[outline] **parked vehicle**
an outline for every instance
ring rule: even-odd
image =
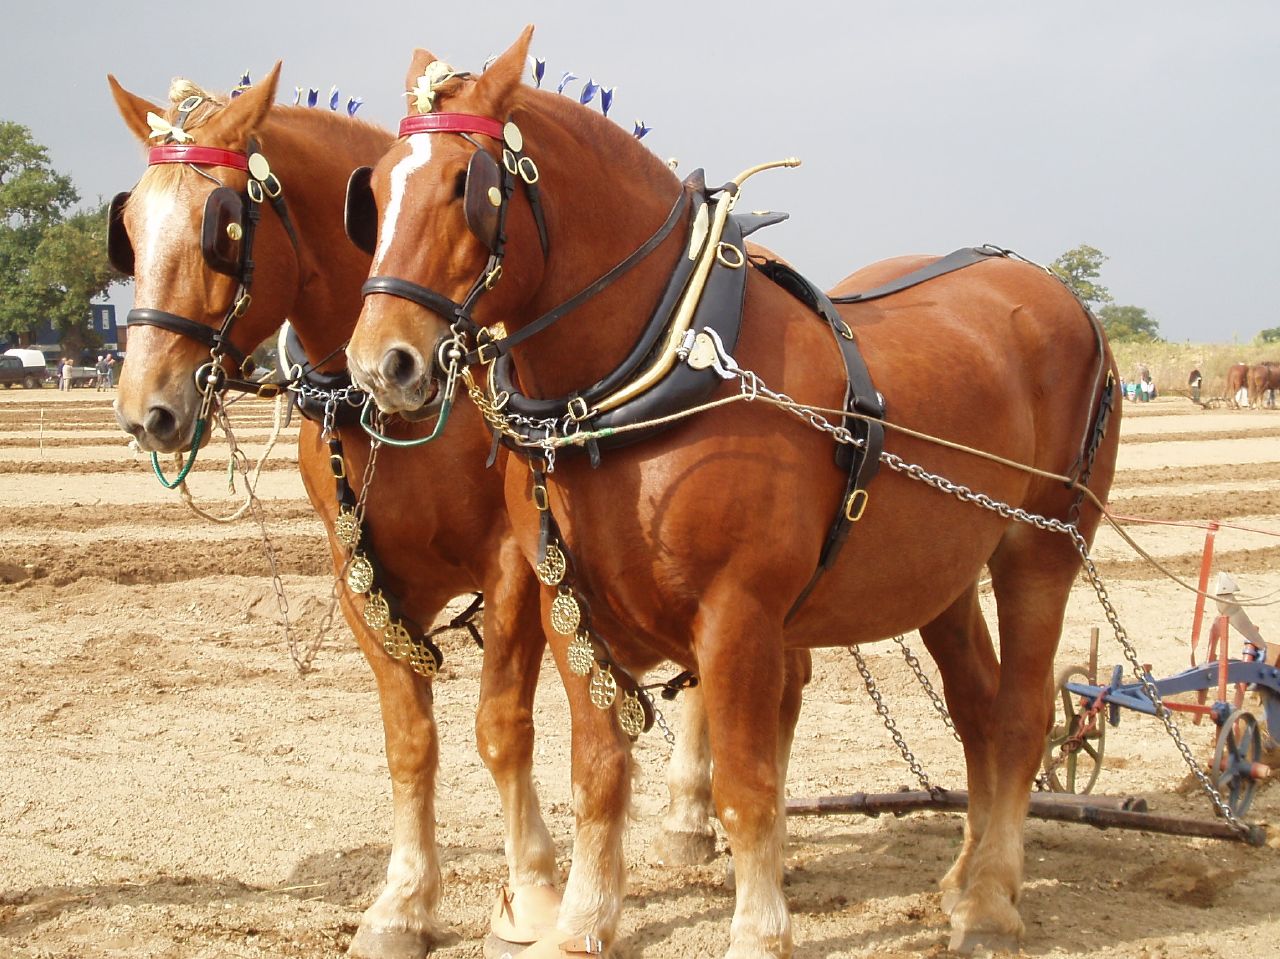
[[[37,389],[41,387],[46,376],[46,370],[43,354],[37,350],[12,349],[0,357],[0,384],[9,389],[16,383],[20,383],[27,389]]]

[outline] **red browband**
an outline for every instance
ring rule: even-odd
[[[247,172],[247,156],[243,153],[203,146],[175,144],[151,147],[149,151],[148,161],[149,165],[172,163],[183,163],[227,167]]]
[[[502,140],[503,124],[496,120],[476,115],[453,113],[432,113],[405,116],[399,124],[399,136],[404,137],[418,133],[448,132],[469,133],[478,133]]]

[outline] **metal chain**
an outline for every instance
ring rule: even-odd
[[[944,790],[940,787],[934,786],[897,728],[888,708],[884,703],[877,686],[861,654],[855,645],[847,648],[852,656],[876,711],[910,769],[924,789],[932,795]]]
[[[675,733],[665,719],[654,697],[648,695],[646,691],[642,690],[642,694],[646,695],[653,710],[656,724],[658,725],[662,732],[664,740],[671,746],[675,746],[676,740]]]
[[[963,743],[945,704],[924,672],[919,660],[910,648],[906,645],[904,635],[894,636],[893,641],[900,647],[907,663],[914,673],[918,681],[928,696],[944,724],[950,731],[956,742]]]

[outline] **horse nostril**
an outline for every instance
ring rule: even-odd
[[[177,435],[177,419],[173,412],[164,406],[152,406],[149,411],[142,425],[143,432],[162,442],[172,441]]]
[[[394,348],[387,351],[381,363],[381,372],[387,381],[403,389],[407,389],[416,385],[422,377],[418,357],[406,349]]]

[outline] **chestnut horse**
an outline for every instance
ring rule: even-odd
[[[1265,399],[1270,401],[1264,404],[1273,408],[1275,403],[1273,390],[1280,389],[1280,363],[1264,361],[1248,368],[1247,383],[1250,408],[1263,408]],[[1271,397],[1263,397],[1266,393],[1271,393]]]
[[[511,900],[505,929],[539,925],[542,914],[555,920],[555,847],[543,822],[532,778],[532,701],[544,644],[534,578],[520,556],[502,505],[502,473],[483,469],[489,438],[477,413],[468,407],[439,443],[410,449],[384,448],[379,453],[376,490],[367,500],[366,532],[382,562],[382,586],[397,597],[405,614],[428,625],[458,593],[482,589],[488,604],[476,743],[502,798]],[[233,346],[246,353],[290,317],[307,358],[336,375],[346,366],[341,349],[351,332],[369,260],[344,237],[342,201],[350,171],[383,155],[392,138],[380,128],[323,111],[273,105],[279,64],[263,81],[229,102],[206,95],[182,125],[197,144],[242,156],[253,136],[278,179],[298,239],[294,246],[279,216],[264,203],[252,250],[257,274],[251,307],[231,327]],[[380,699],[393,801],[392,847],[385,888],[363,918],[349,950],[353,956],[416,957],[427,954],[443,933],[435,917],[441,881],[435,834],[434,789],[439,755],[430,681],[384,652],[383,633],[365,624],[364,597],[342,590],[342,610],[374,674]],[[232,277],[211,270],[201,250],[201,211],[219,183],[243,193],[249,175],[230,166],[183,163],[149,166],[120,213],[136,266],[136,307],[164,311],[216,330],[236,287]],[[172,451],[190,448],[200,399],[192,374],[210,359],[209,345],[154,325],[132,325],[116,408],[120,424],[145,450]],[[328,534],[336,571],[346,557],[333,528],[338,509],[329,449],[316,422],[302,421],[298,462],[308,495]],[[129,93],[110,77],[111,88],[126,124],[143,143],[153,142],[148,112],[178,121],[176,105],[196,88],[181,89],[168,110]],[[350,423],[337,429],[352,484],[364,473],[371,446],[364,431]]]
[[[881,469],[843,551],[797,610],[837,511],[846,509],[847,475],[833,464],[833,438],[791,413],[757,402],[726,402],[635,443],[603,452],[600,463],[562,449],[542,487],[511,462],[505,483],[508,509],[527,560],[543,560],[545,505],[569,550],[577,589],[617,665],[633,672],[668,657],[701,678],[714,771],[713,798],[734,855],[737,893],[728,956],[789,956],[793,935],[782,887],[784,757],[795,712],[784,703],[786,649],[868,642],[918,627],[943,676],[947,703],[963,739],[971,802],[959,857],[942,880],[955,948],[1010,944],[1021,935],[1022,834],[1029,793],[1052,717],[1053,662],[1067,598],[1100,515],[1086,502],[1077,523],[1079,540],[978,504],[977,492],[1014,509],[1066,522],[1080,493],[1061,477],[1078,470],[1115,367],[1104,339],[1079,302],[1050,273],[1011,258],[993,257],[892,296],[844,306],[831,326],[754,266],[747,268],[741,332],[731,357],[770,388],[815,408],[842,408],[847,379],[832,331],[847,322],[887,407],[887,421],[959,444],[949,448],[889,428],[885,452],[963,486],[947,495],[904,469]],[[673,271],[689,249],[723,253],[686,214],[669,234],[660,226],[682,212],[682,187],[666,165],[609,122],[569,99],[521,85],[531,28],[480,76],[456,73],[424,50],[416,52],[407,76],[414,112],[370,179],[378,227],[373,275],[347,355],[353,376],[386,411],[409,411],[438,390],[437,345],[473,321],[499,339],[538,329],[510,353],[520,391],[533,398],[565,397],[563,423],[590,412],[573,400],[630,357]],[[629,796],[628,753],[619,710],[587,706],[566,637],[550,640],[573,710],[574,855],[556,932],[529,951],[529,957],[603,952],[616,937],[624,883],[620,838]],[[478,228],[468,188],[472,175],[498,163],[537,184],[488,194],[499,213],[497,234]],[[866,267],[840,284],[837,291],[866,290],[932,261],[910,256]],[[1088,488],[1104,500],[1114,471],[1118,431],[1113,424],[1096,446]],[[999,662],[977,599],[983,568],[989,568],[998,611]],[[968,446],[1044,472],[1037,474],[962,449]],[[553,589],[543,589],[543,619],[554,626]],[[500,274],[493,269],[496,234],[505,242]]]
[[[1229,407],[1240,408],[1238,397],[1241,390],[1246,389],[1250,366],[1244,363],[1236,363],[1229,368],[1226,379],[1226,388]]]

